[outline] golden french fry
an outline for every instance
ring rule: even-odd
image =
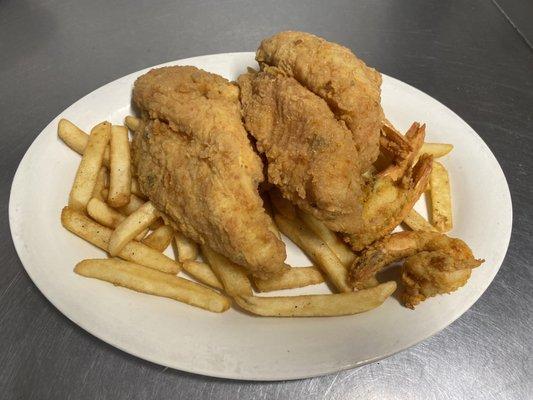
[[[431,217],[433,225],[441,232],[447,232],[451,230],[453,226],[452,214],[451,191],[448,173],[444,166],[438,162],[433,162],[433,168],[431,172],[430,179]]]
[[[124,215],[128,216],[139,209],[142,205],[146,203],[146,201],[132,193],[131,194],[129,203],[122,207],[116,209]],[[150,230],[155,230],[164,225],[163,219],[157,218],[150,226]],[[108,189],[104,189],[102,192],[102,197],[107,198],[109,193]]]
[[[60,119],[58,126],[58,135],[63,141],[66,145],[82,156],[88,141],[88,135],[74,124],[70,121],[66,119]]]
[[[172,240],[174,233],[173,229],[167,225],[163,225],[155,230],[142,240],[142,244],[143,243],[150,247],[162,252],[168,247]]]
[[[114,209],[109,206],[101,200],[96,198],[92,198],[87,205],[87,214],[97,222],[105,226],[113,229],[117,227],[126,217]],[[140,233],[135,239],[139,240],[143,239],[146,234],[148,230],[146,229]]]
[[[275,217],[276,224],[282,233],[289,238],[299,247],[312,259],[314,264],[318,266],[332,282],[335,288],[341,292],[348,292],[352,290],[347,284],[347,270],[337,257],[329,248],[326,243],[313,234],[305,225],[302,221],[297,218],[293,219],[289,219],[277,213]]]
[[[324,278],[320,270],[313,266],[308,267],[292,267],[285,271],[281,275],[267,279],[262,279],[254,278],[254,283],[257,289],[262,292],[303,287],[318,284],[324,282]]]
[[[435,159],[443,156],[449,153],[453,150],[453,145],[444,143],[424,143],[419,151],[419,155],[424,154],[432,155]]]
[[[187,260],[182,263],[183,269],[186,273],[194,278],[200,282],[210,286],[214,288],[222,290],[224,288],[217,277],[208,264],[191,260]]]
[[[117,227],[126,217],[114,209],[109,206],[104,202],[96,198],[92,198],[89,202],[87,206],[87,212],[89,216],[99,223],[105,226],[113,229]]]
[[[356,257],[355,255],[341,239],[333,232],[327,228],[323,222],[311,215],[299,210],[298,215],[311,231],[321,239],[339,259],[344,266],[347,267],[351,266]]]
[[[69,206],[74,209],[80,211],[84,211],[92,195],[102,163],[104,150],[109,141],[111,126],[108,122],[104,122],[95,126],[92,130],[85,150],[80,163],[76,175],[69,197]]]
[[[270,297],[244,296],[238,296],[234,298],[238,305],[245,310],[257,315],[276,317],[310,317],[351,315],[367,311],[375,308],[381,305],[396,289],[396,284],[393,280],[368,289],[364,289],[354,292],[335,294],[294,296]]]
[[[66,119],[61,119],[58,125],[58,135],[66,145],[79,154],[83,155],[89,139],[89,135],[88,135],[74,124]],[[109,148],[106,146],[104,153],[103,164],[108,167],[109,164]]]
[[[205,245],[201,245],[201,250],[203,255],[208,262],[218,279],[222,284],[226,293],[231,297],[239,295],[250,296],[252,295],[252,288],[249,280],[243,268],[227,259],[227,258],[217,253]]]
[[[121,222],[115,229],[110,237],[108,251],[111,256],[115,256],[118,255],[124,246],[131,241],[138,235],[152,224],[159,216],[156,208],[151,202],[147,202]]]
[[[115,208],[124,206],[129,203],[131,192],[131,172],[130,149],[130,145],[128,137],[128,132],[126,127],[113,125],[111,129],[110,148],[110,181],[108,197],[108,203]]]
[[[423,143],[416,157],[415,164],[419,157],[425,154],[430,155],[434,158],[439,158],[444,156],[449,153],[453,150],[453,145],[444,143]]]
[[[92,194],[92,198],[96,198],[100,200],[105,201],[105,200],[101,194],[103,189],[105,189],[107,185],[108,179],[108,175],[107,168],[105,167],[101,167],[97,177],[97,180]]]
[[[180,232],[176,231],[174,235],[174,239],[176,247],[178,261],[182,262],[188,260],[195,260],[198,256],[198,245],[193,241],[189,239]]]
[[[409,228],[415,231],[426,231],[437,232],[437,229],[432,225],[421,215],[416,211],[413,208],[406,216],[403,221]]]
[[[85,240],[102,249],[107,250],[112,232],[112,230],[94,221],[83,214],[67,207],[62,210],[61,217],[62,225],[68,230]],[[125,245],[118,255],[121,258],[154,269],[167,273],[176,274],[180,271],[180,264],[154,249],[135,241],[131,241]]]
[[[94,259],[90,260],[84,260],[77,264],[74,270],[77,274],[87,277],[101,280],[140,292],[162,297],[166,297],[214,312],[222,312],[227,310],[230,305],[229,299],[210,289],[185,279],[164,273],[133,263],[115,259]]]
[[[126,116],[124,121],[126,126],[133,132],[137,130],[140,124],[140,120],[137,118],[133,116]]]
[[[131,194],[129,203],[122,207],[118,208],[119,211],[125,215],[129,215],[136,211],[136,210],[144,204],[145,204],[145,201],[133,194]],[[105,196],[108,191],[104,190],[103,195]]]

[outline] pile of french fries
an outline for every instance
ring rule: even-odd
[[[82,260],[73,270],[80,275],[101,280],[136,291],[172,299],[214,312],[223,312],[229,308],[232,300],[241,308],[255,315],[284,317],[299,316],[333,316],[355,314],[378,307],[397,289],[394,281],[381,284],[373,282],[371,287],[354,292],[346,283],[347,273],[356,256],[336,234],[332,232],[319,220],[298,210],[279,196],[272,194],[271,199],[275,209],[274,219],[280,231],[302,249],[315,265],[306,267],[291,267],[281,276],[265,280],[249,277],[244,269],[204,245],[199,246],[163,221],[169,221],[141,192],[132,171],[128,128],[133,131],[139,126],[139,120],[128,115],[123,126],[103,122],[97,125],[87,134],[65,118],[58,123],[58,135],[66,145],[82,156],[69,197],[68,204],[61,212],[61,224],[69,231],[106,252],[109,258]],[[413,209],[403,222],[413,230],[449,231],[452,225],[450,185],[447,171],[440,163],[434,162],[429,188],[431,203],[431,224]],[[302,287],[326,282],[331,284],[333,294],[265,297],[254,293]],[[425,153],[437,158],[449,153],[453,147],[447,144],[422,143],[417,153],[402,153],[411,160]],[[164,252],[172,244],[175,257],[169,257]],[[406,145],[403,150],[417,147]]]

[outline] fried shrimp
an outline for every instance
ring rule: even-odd
[[[425,124],[421,125],[417,122],[414,122],[406,133],[405,137],[385,123],[382,127],[382,135],[380,139],[380,145],[389,153],[393,156],[393,161],[390,166],[378,174],[380,176],[388,176],[395,180],[401,178],[409,167],[414,163],[415,159],[424,143],[425,135]]]
[[[368,287],[367,282],[373,279],[382,268],[391,263],[405,259],[402,269],[402,282],[405,288],[402,300],[407,307],[412,308],[427,298],[440,294],[449,293],[454,291],[465,284],[470,276],[471,270],[482,264],[484,260],[476,259],[468,245],[460,239],[452,238],[440,233],[420,231],[416,232],[402,232],[389,235],[365,250],[359,258],[355,260],[351,267],[348,280],[350,285],[358,289]]]
[[[424,155],[413,168],[409,170],[401,180],[396,183],[390,176],[377,177],[370,186],[369,192],[363,204],[362,222],[357,231],[343,236],[345,241],[349,243],[354,250],[360,251],[370,244],[388,234],[402,222],[426,188],[432,168],[432,158]]]

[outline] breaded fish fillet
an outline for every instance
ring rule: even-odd
[[[264,209],[256,187],[263,179],[261,160],[253,150],[241,121],[238,87],[221,77],[190,66],[184,67],[176,66],[154,69],[136,80],[133,92],[133,100],[143,113],[142,123],[135,135],[133,146],[133,161],[142,191],[154,204],[171,218],[172,225],[194,241],[206,244],[259,277],[267,277],[284,271],[286,254],[284,245],[275,234],[276,228]]]
[[[307,88],[325,100],[337,118],[343,120],[351,131],[359,153],[361,167],[363,172],[376,160],[379,152],[379,140],[381,123],[383,119],[383,113],[380,103],[380,95],[381,75],[355,56],[349,49],[338,44],[329,42],[319,37],[305,32],[285,31],[263,40],[256,54],[256,59],[260,64],[262,69],[273,67],[294,78]]]
[[[362,206],[361,175],[358,159],[352,135],[343,122],[337,120],[324,100],[302,86],[292,77],[264,72],[243,74],[237,79],[241,90],[241,98],[246,128],[257,141],[257,150],[266,155],[268,162],[268,181],[279,188],[283,196],[307,212],[322,220],[332,230],[346,232],[356,231],[361,223]]]

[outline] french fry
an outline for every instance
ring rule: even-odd
[[[140,124],[140,120],[137,118],[133,116],[126,116],[124,121],[126,126],[133,132],[135,132],[138,128]]]
[[[146,237],[142,239],[142,243],[143,243],[150,247],[162,252],[168,247],[172,240],[174,233],[173,229],[167,225],[163,225],[151,233]]]
[[[113,125],[111,129],[110,148],[110,181],[108,199],[108,203],[113,207],[122,207],[129,203],[130,199],[132,182],[131,182],[130,144],[128,138],[128,132],[126,127]]]
[[[74,270],[77,274],[87,277],[101,280],[139,292],[172,299],[214,312],[222,312],[227,310],[230,305],[229,299],[210,289],[179,277],[167,274],[133,263],[115,259],[93,259],[84,260],[77,264]]]
[[[123,214],[128,216],[134,212],[146,202],[134,194],[131,194],[129,203],[122,207],[119,207],[118,210]],[[108,191],[104,190],[103,195],[105,196]]]
[[[347,267],[351,266],[356,257],[355,255],[337,235],[326,227],[324,223],[313,216],[302,211],[298,211],[298,215],[307,226],[322,240],[339,259],[344,266]]]
[[[126,217],[114,209],[109,206],[104,202],[96,198],[92,198],[87,205],[87,214],[97,222],[105,226],[113,229],[117,227]]]
[[[430,179],[431,217],[433,225],[441,232],[447,232],[451,230],[453,226],[452,214],[451,191],[448,173],[444,166],[438,162],[433,162],[433,168],[431,172]]]
[[[243,268],[227,259],[227,258],[217,253],[205,245],[201,245],[201,250],[203,255],[208,262],[218,279],[222,284],[226,293],[232,297],[239,295],[248,296],[252,296],[252,288],[249,280]]]
[[[419,155],[424,154],[428,154],[433,156],[433,158],[437,158],[442,157],[449,153],[453,150],[454,146],[452,144],[440,143],[424,143],[419,151]]]
[[[318,284],[324,282],[324,278],[320,270],[313,266],[308,267],[292,267],[285,271],[281,275],[267,279],[262,279],[254,278],[254,283],[257,289],[261,292],[266,292],[270,291],[295,288]]]
[[[83,214],[67,207],[62,210],[61,217],[62,225],[68,230],[85,240],[102,249],[107,250],[112,232],[112,230],[92,220]],[[125,245],[118,255],[122,259],[146,266],[147,267],[167,273],[176,274],[180,271],[180,264],[159,252],[141,243],[135,241],[131,241]]]
[[[193,241],[189,239],[180,232],[176,231],[174,234],[174,239],[176,247],[178,261],[183,262],[187,260],[195,260],[198,256],[198,245]]]
[[[208,264],[191,260],[187,260],[182,263],[183,269],[186,273],[200,282],[210,286],[214,288],[222,290],[224,288],[217,277]]]
[[[257,315],[275,317],[316,317],[350,315],[367,311],[375,308],[381,305],[396,289],[396,284],[393,280],[368,289],[363,289],[355,292],[335,294],[292,296],[273,297],[239,296],[235,297],[235,301],[240,307],[249,312]]]
[[[74,124],[70,121],[66,119],[60,119],[58,126],[58,135],[66,145],[82,156],[88,141],[88,135]]]
[[[85,150],[78,168],[74,182],[69,197],[69,206],[74,209],[80,211],[84,211],[92,195],[102,163],[104,151],[109,141],[111,126],[108,122],[104,122],[95,126],[92,130]]]
[[[129,203],[122,207],[116,209],[124,215],[128,216],[139,209],[142,205],[146,203],[146,201],[139,197],[131,193]],[[163,219],[157,218],[150,226],[150,230],[156,230],[160,227],[164,225]],[[107,198],[109,193],[108,189],[104,189],[102,192],[102,197]]]
[[[61,119],[58,125],[58,135],[66,145],[79,154],[83,155],[89,139],[89,135],[88,135],[74,124],[66,119]],[[109,164],[109,149],[107,146],[104,152],[103,165],[108,166]]]
[[[122,221],[115,229],[110,237],[108,251],[111,256],[115,256],[118,255],[124,246],[131,241],[139,234],[151,225],[159,216],[156,207],[150,202],[146,202],[146,203]]]
[[[336,289],[341,292],[348,292],[352,290],[347,284],[347,270],[337,257],[329,248],[326,243],[313,234],[305,225],[302,221],[297,218],[293,219],[289,219],[277,213],[275,217],[276,224],[282,233],[289,238],[309,256],[313,261],[313,263],[319,267],[331,281]]]
[[[94,189],[93,188],[92,198],[96,198],[100,200],[105,201],[105,200],[101,194],[102,190],[106,188],[108,180],[108,175],[107,168],[105,167],[101,167],[97,177],[96,183]]]
[[[97,222],[105,226],[113,229],[117,227],[126,217],[114,209],[109,206],[104,202],[96,198],[92,198],[87,205],[87,214]],[[145,237],[148,231],[147,229],[144,230],[134,239],[139,241]]]
[[[416,211],[413,208],[406,216],[403,221],[409,228],[415,231],[424,231],[437,232],[437,229],[432,225],[421,215]]]

